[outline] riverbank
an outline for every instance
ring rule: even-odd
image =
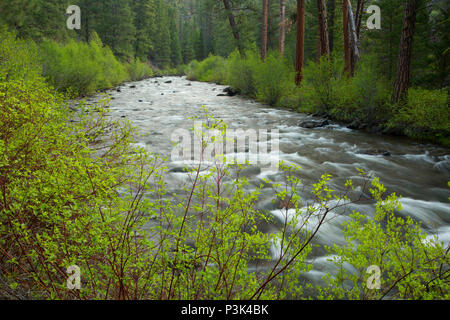
[[[333,61],[323,58],[320,64],[311,62],[304,68],[302,86],[296,87],[293,83],[294,71],[290,63],[272,54],[262,64],[257,53],[249,51],[243,59],[238,53],[232,53],[228,59],[212,56],[201,62],[195,61],[188,65],[186,72],[188,79],[230,85],[234,91],[272,106],[286,108],[327,118],[341,123],[353,129],[357,129],[376,134],[406,136],[420,142],[430,142],[450,147],[450,113],[448,107],[448,93],[446,89],[434,90],[419,88],[410,88],[407,103],[394,105],[390,104],[391,90],[390,83],[376,72],[377,68],[369,61],[361,61],[353,78],[344,77],[342,63],[337,57]]]

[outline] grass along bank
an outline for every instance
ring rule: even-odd
[[[229,85],[242,94],[273,106],[293,109],[299,112],[318,114],[346,124],[351,128],[367,130],[376,133],[403,135],[419,140],[450,146],[450,110],[448,106],[448,93],[447,89],[433,90],[421,88],[409,88],[407,104],[391,104],[392,84],[382,76],[374,59],[366,55],[358,64],[354,77],[349,78],[343,75],[343,60],[337,56],[330,59],[323,57],[319,63],[310,61],[303,69],[304,78],[300,87],[296,87],[293,82],[295,72],[291,62],[281,58],[276,52],[269,55],[263,64],[256,51],[247,51],[244,58],[235,51],[227,58],[212,55],[200,62],[194,61],[187,66],[186,73],[188,79]]]

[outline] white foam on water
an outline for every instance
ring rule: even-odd
[[[436,213],[436,211],[445,213],[450,214],[450,203],[445,203],[433,201],[426,201],[409,198],[401,198],[400,201],[402,205],[402,209],[400,213],[411,216],[416,219],[420,221],[430,228],[444,224],[444,222]]]
[[[294,208],[288,209],[278,209],[270,211],[270,212],[277,220],[283,224],[286,222],[291,224],[295,218],[296,224],[294,228],[298,230],[303,227],[305,231],[312,231],[316,229],[321,220],[324,209],[319,208],[319,204],[314,206],[299,208],[298,211]],[[328,212],[326,217],[323,223],[320,227],[315,237],[318,240],[323,243],[332,243],[343,244],[345,241],[342,231],[341,224],[349,218],[346,216],[332,212]],[[342,201],[333,200],[328,203],[328,207],[332,208],[336,205],[342,205],[346,202]],[[307,212],[308,208],[314,208],[317,210],[314,214],[310,214],[311,211]]]
[[[429,152],[424,153],[426,154],[407,154],[400,156],[402,157],[415,162],[422,162],[429,163],[433,164],[436,163],[435,159],[429,155]]]
[[[346,127],[334,124],[331,124],[327,126],[327,128],[331,128],[336,131],[346,132],[350,132],[355,131],[351,129]]]
[[[385,156],[381,155],[372,155],[356,153],[351,151],[345,151],[349,154],[365,160],[382,164],[395,165],[397,165],[391,161],[387,160]]]
[[[438,242],[443,242],[444,246],[446,246],[446,247],[450,245],[450,226],[442,226],[438,228],[437,228],[436,232],[432,234],[428,234],[425,240],[423,241],[426,243],[430,243],[432,239],[434,239],[436,236]]]

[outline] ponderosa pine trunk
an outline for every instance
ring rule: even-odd
[[[330,54],[333,50],[334,44],[334,29],[335,9],[335,0],[329,0],[328,5],[328,11],[330,15],[329,18],[328,23],[329,21],[329,46]]]
[[[358,46],[358,40],[356,24],[352,9],[350,0],[348,0],[348,7],[349,27],[350,41],[351,63],[350,69],[351,71],[350,73],[353,77],[356,64],[359,61],[360,57]]]
[[[227,13],[230,25],[232,30],[233,36],[235,38],[239,53],[242,55],[244,54],[241,42],[240,34],[235,21],[234,15],[231,8],[229,0],[223,0],[224,6]]]
[[[330,56],[330,52],[328,34],[327,11],[326,12],[325,0],[317,0],[318,13],[319,31],[319,43],[318,50],[319,50],[318,54],[319,60],[324,55]]]
[[[280,54],[283,58],[284,55],[285,47],[285,43],[286,23],[286,5],[285,0],[280,0],[280,16],[279,35],[279,48]]]
[[[410,74],[410,68],[412,52],[412,48],[416,18],[417,4],[418,0],[405,0],[403,23],[398,60],[396,78],[394,85],[394,89],[392,98],[392,102],[396,103],[402,100],[406,101],[409,84]]]
[[[344,45],[344,50],[345,62],[344,73],[349,76],[351,76],[352,72],[351,71],[351,56],[350,41],[349,26],[348,19],[349,21],[348,8],[348,0],[343,0],[343,23]]]
[[[268,33],[268,14],[269,0],[262,0],[263,4],[262,5],[262,13],[261,34],[261,59],[263,62],[266,58],[267,53]]]
[[[305,0],[297,0],[297,30],[296,53],[296,76],[295,81],[298,86],[301,82],[303,77],[302,72],[304,61],[304,50],[305,28]]]
[[[356,31],[358,39],[359,39],[360,35],[361,24],[362,16],[364,5],[364,0],[358,0],[357,5],[355,21],[356,27]]]

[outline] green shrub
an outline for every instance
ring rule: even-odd
[[[418,88],[412,88],[408,90],[408,99],[407,104],[397,106],[394,116],[389,122],[389,125],[394,127],[397,126],[404,128],[404,132],[409,136],[414,137],[427,137],[433,140],[438,140],[448,138],[450,134],[450,110],[448,106],[449,100],[447,89],[437,90],[430,90]]]
[[[428,238],[421,228],[411,217],[404,218],[396,216],[396,211],[401,209],[401,203],[394,193],[383,200],[382,196],[387,190],[377,179],[373,179],[370,191],[377,203],[375,215],[371,218],[359,213],[353,213],[350,220],[345,225],[344,232],[346,243],[343,247],[336,245],[327,248],[338,271],[335,276],[327,275],[325,279],[329,285],[320,289],[322,298],[341,299],[371,299],[375,300],[386,299],[414,299],[423,300],[450,299],[450,282],[448,282],[449,265],[450,259],[447,248],[436,237]],[[376,288],[370,286],[375,284],[371,278],[373,271],[368,272],[368,266],[373,266],[379,269],[380,280]],[[354,272],[350,272],[348,266],[353,267]]]
[[[6,28],[0,26],[0,80],[4,79],[11,80],[26,80],[35,78],[40,76],[42,72],[42,68],[39,63],[37,45],[30,40],[29,41],[17,39],[15,35],[7,31]]]
[[[126,64],[127,74],[128,72],[128,79],[132,81],[137,81],[145,79],[153,76],[154,74],[152,69],[149,64],[141,62],[138,57],[130,63]]]
[[[228,72],[227,83],[232,87],[237,90],[238,90],[243,94],[252,97],[256,97],[256,80],[255,75],[256,69],[260,61],[258,54],[253,50],[249,50],[245,52],[245,57],[242,57],[238,51],[231,53],[228,59]]]
[[[331,61],[338,61],[338,59],[332,60],[324,56],[321,59],[320,63],[318,63],[311,61],[303,68],[303,79],[301,85],[300,92],[302,105],[301,105],[299,110],[329,112],[333,106],[337,106],[340,92],[336,90],[336,82],[342,79],[340,69],[340,64]]]
[[[182,76],[186,74],[187,74],[188,66],[182,64],[178,65],[179,66],[169,68],[169,67],[163,69],[159,69],[155,70],[155,74],[158,76]]]
[[[198,67],[199,63],[197,60],[192,60],[186,67],[185,71],[186,75],[186,78],[189,80],[194,80],[194,81],[198,80],[195,73]]]
[[[295,85],[293,80],[295,74],[293,69],[286,64],[284,62],[278,55],[270,54],[263,63],[259,63],[256,68],[255,74],[257,93],[257,98],[261,101],[273,106],[279,105],[281,99],[285,96],[290,96],[295,89]]]
[[[338,78],[334,82],[334,91],[336,94],[336,100],[331,112],[335,119],[349,122],[355,120],[360,123],[365,123],[369,125],[384,123],[390,114],[390,107],[388,102],[390,98],[390,92],[387,81],[380,75],[376,72],[376,68],[371,60],[360,60],[357,65],[354,76],[348,79],[344,77]]]
[[[41,46],[43,69],[44,75],[57,90],[66,91],[72,91],[80,95],[84,95],[92,93],[100,89],[109,88],[118,84],[125,80],[127,76],[125,68],[115,57],[109,48],[103,46],[99,37],[93,34],[89,43],[79,42],[72,40],[65,44],[61,44],[51,41],[44,42]]]
[[[223,57],[210,55],[210,56],[201,62],[193,61],[189,64],[186,72],[188,80],[194,80],[208,82],[212,82],[220,84],[224,84],[226,81],[226,74],[227,70],[226,61]]]

